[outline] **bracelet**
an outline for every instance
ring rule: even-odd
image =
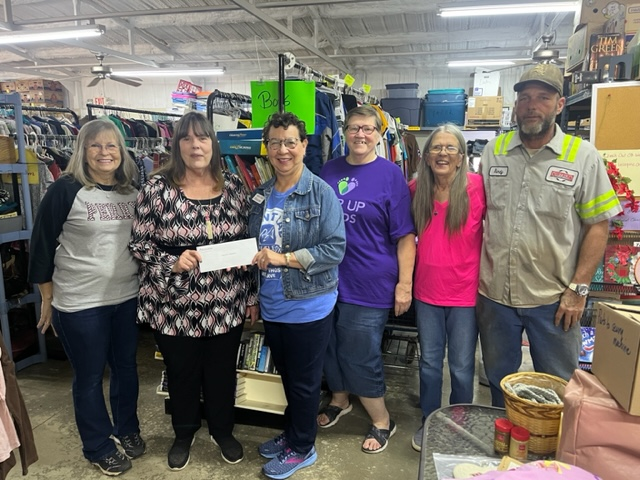
[[[287,252],[284,254],[285,258],[286,267],[290,268],[290,263],[291,253],[289,252]]]

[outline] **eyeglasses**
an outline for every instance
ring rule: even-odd
[[[300,140],[301,139],[295,138],[289,138],[281,140],[282,139],[271,139],[266,139],[265,142],[269,149],[274,150],[279,150],[282,144],[288,149],[292,149],[296,148]]]
[[[433,154],[440,154],[443,149],[444,148],[448,154],[452,155],[460,153],[460,151],[458,147],[454,145],[444,145],[446,146],[438,145],[434,145],[429,148],[429,152]]]
[[[362,130],[365,135],[370,135],[376,131],[378,130],[375,126],[367,125],[360,126],[354,125],[348,125],[345,130],[350,134],[355,134]]]
[[[114,153],[118,151],[119,151],[119,146],[115,144],[111,143],[105,145],[94,143],[93,143],[89,145],[88,144],[87,149],[96,152],[102,152],[103,149],[110,153]]]

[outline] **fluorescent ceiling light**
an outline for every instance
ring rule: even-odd
[[[0,34],[0,45],[15,44],[29,42],[33,42],[59,40],[92,37],[103,35],[106,31],[105,27],[101,25],[86,25],[86,26],[51,29],[25,30],[18,30]]]
[[[122,76],[145,77],[181,76],[190,76],[199,75],[203,76],[214,75],[221,75],[225,73],[225,68],[200,69],[195,70],[183,69],[161,69],[151,70],[129,71],[121,71],[113,72],[114,75]]]
[[[450,7],[443,7],[439,8],[439,15],[443,17],[453,17],[472,16],[495,15],[526,14],[554,12],[555,13],[564,12],[576,12],[579,4],[575,1],[566,1],[564,2],[552,2],[504,4],[481,5],[475,4],[466,6]]]
[[[515,65],[515,61],[511,60],[482,60],[469,60],[453,61],[449,61],[447,65],[449,67],[465,67],[488,66],[504,66]]]

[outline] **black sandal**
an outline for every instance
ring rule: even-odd
[[[319,411],[319,415],[323,414],[328,417],[329,422],[323,425],[319,424],[317,425],[321,428],[328,428],[334,426],[342,416],[346,415],[352,411],[352,404],[350,403],[347,408],[341,409],[340,407],[332,405],[327,405]]]
[[[380,445],[379,449],[372,450],[368,449],[363,446],[361,448],[363,452],[370,454],[374,454],[379,453],[386,449],[388,442],[389,438],[395,434],[396,430],[396,425],[394,421],[390,419],[389,429],[380,429],[373,425],[371,425],[369,430],[363,442],[369,439],[375,439]]]

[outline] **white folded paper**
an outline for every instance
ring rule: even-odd
[[[256,238],[249,238],[236,241],[197,247],[197,251],[201,254],[202,260],[200,263],[200,271],[205,272],[247,265],[250,265],[253,258],[258,251]]]

